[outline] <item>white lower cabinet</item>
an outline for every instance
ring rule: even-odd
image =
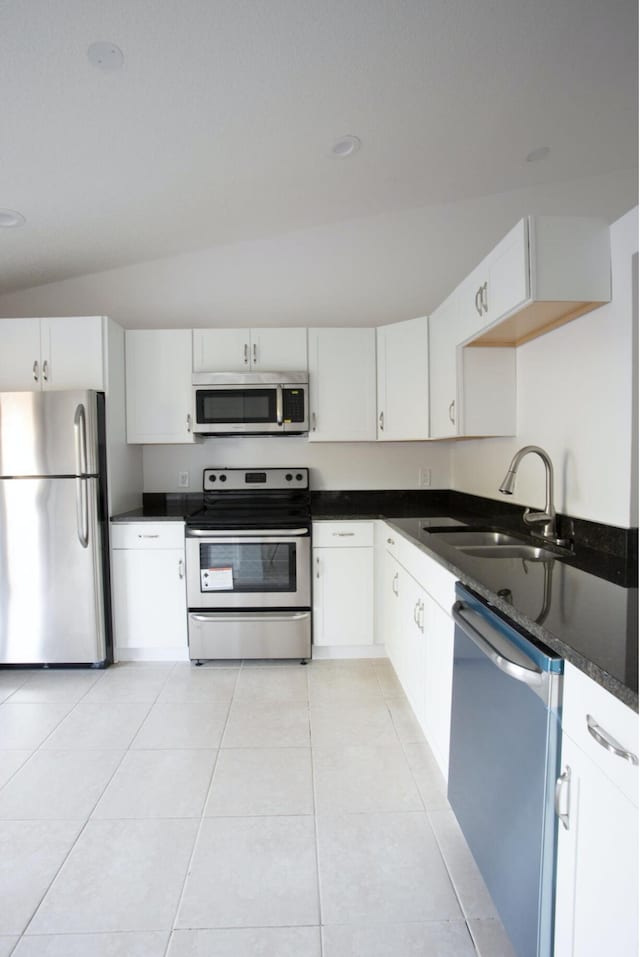
[[[313,643],[316,648],[335,649],[345,655],[351,648],[356,655],[359,646],[369,646],[373,651],[373,577],[374,571],[373,522],[338,522],[328,521],[313,523]]]
[[[114,634],[114,657],[118,660],[188,660],[187,621],[185,578],[184,523],[179,522],[143,522],[112,525],[112,591]]]
[[[380,620],[380,633],[390,661],[445,778],[448,773],[453,653],[453,638],[454,624],[448,612],[453,602],[455,578],[427,555],[384,524],[378,539],[378,560],[383,571],[377,578],[379,590],[377,610]]]
[[[561,772],[557,787],[556,812],[559,818],[556,892],[555,957],[600,957],[605,953],[619,957],[638,957],[638,766],[629,755],[638,756],[638,719],[636,714],[577,669],[567,663],[565,670]]]

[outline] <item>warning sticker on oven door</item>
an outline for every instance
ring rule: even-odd
[[[201,581],[201,591],[229,590],[233,590],[233,570],[232,566],[220,566],[201,569],[200,573]]]

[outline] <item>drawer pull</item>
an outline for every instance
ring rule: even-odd
[[[355,534],[355,532],[333,532],[332,535],[336,537],[353,537]]]
[[[143,539],[155,539],[160,538],[159,533],[153,534],[146,534],[138,533],[138,538]]]
[[[589,713],[586,717],[588,730],[592,737],[603,747],[610,752],[626,760],[633,765],[638,765],[638,756],[626,749],[614,738],[605,731],[595,720]]]

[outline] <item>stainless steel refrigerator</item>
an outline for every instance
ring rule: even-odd
[[[112,659],[109,583],[104,394],[90,391],[0,393],[0,665],[79,664],[102,666]]]

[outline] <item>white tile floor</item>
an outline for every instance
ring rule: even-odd
[[[0,671],[0,957],[339,957],[514,957],[446,799],[443,781],[387,660],[333,662],[213,664],[198,668],[185,664],[121,664],[104,671]]]

